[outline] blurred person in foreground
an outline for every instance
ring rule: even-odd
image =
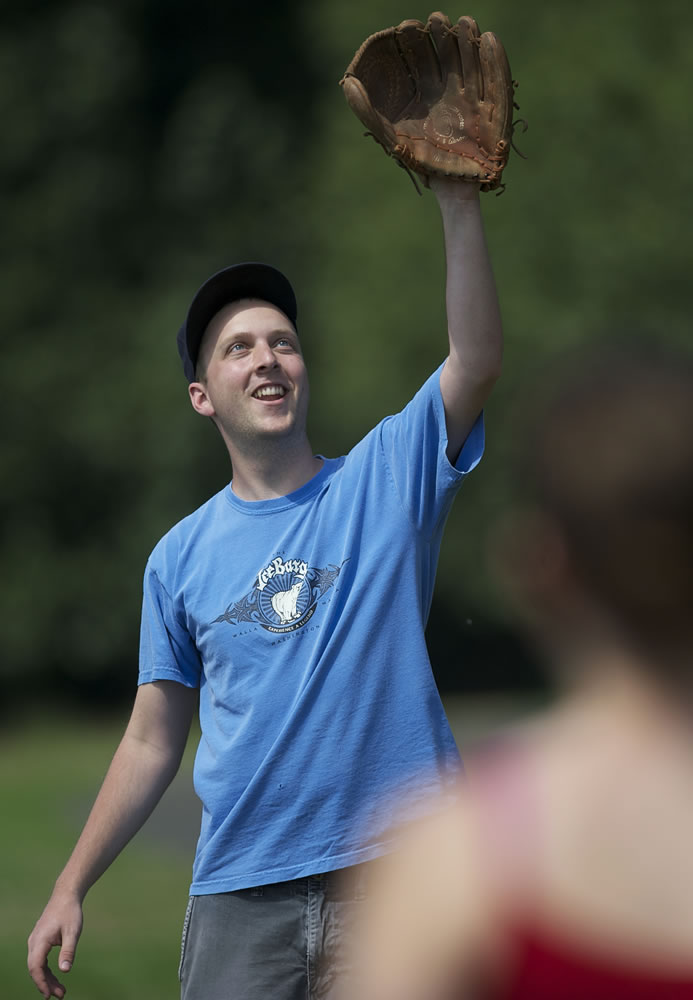
[[[693,361],[641,338],[636,344],[609,339],[550,369],[525,401],[526,433],[518,465],[516,506],[493,535],[491,557],[531,633],[558,678],[563,694],[545,713],[499,732],[469,762],[469,776],[455,801],[442,804],[436,818],[401,828],[399,851],[377,862],[373,872],[372,899],[360,930],[358,958],[362,981],[344,993],[359,1000],[420,1000],[446,998],[488,1000],[682,1000],[693,997]]]

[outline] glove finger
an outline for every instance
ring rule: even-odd
[[[510,133],[513,108],[514,90],[510,67],[504,47],[498,38],[491,32],[486,32],[481,36],[480,49],[480,61],[483,80],[483,96],[485,105],[489,105],[489,113],[500,134]]]
[[[436,12],[429,16],[426,27],[430,32],[435,44],[441,68],[443,87],[446,91],[450,88],[457,90],[462,87],[462,68],[457,40],[448,17],[444,13]]]
[[[415,83],[416,91],[416,100],[429,105],[440,97],[442,86],[442,76],[437,54],[429,33],[421,22],[416,20],[408,20],[401,23],[396,30],[396,39],[408,70]]]
[[[346,74],[341,83],[346,99],[355,114],[383,147],[390,153],[397,143],[397,138],[391,125],[375,108],[364,85],[356,76]]]
[[[370,36],[362,45],[347,68],[342,83],[353,76],[359,80],[372,105],[381,115],[390,120],[396,120],[404,107],[410,102],[414,94],[414,84],[410,78],[395,39],[395,28],[390,28]]]
[[[476,22],[472,17],[464,16],[459,18],[457,26],[457,42],[462,70],[465,97],[471,102],[476,103],[483,95],[483,86],[480,62],[480,33]]]

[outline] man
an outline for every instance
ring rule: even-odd
[[[443,526],[456,490],[484,450],[481,410],[500,371],[502,323],[482,227],[477,184],[433,180],[443,219],[447,265],[448,358],[400,415],[386,419],[341,460],[315,456],[306,435],[308,380],[296,327],[297,313],[293,290],[284,276],[266,265],[242,264],[213,275],[197,292],[178,338],[193,409],[214,421],[230,454],[233,482],[165,536],[151,555],[145,577],[139,686],[132,717],[74,852],[29,940],[29,971],[44,998],[66,993],[46,963],[51,947],[60,946],[59,970],[70,971],[81,929],[83,897],[150,814],[179,766],[199,692],[202,735],[194,776],[204,810],[185,925],[180,974],[183,1000],[327,997],[338,970],[338,943],[357,906],[359,878],[337,879],[335,873],[357,869],[386,850],[387,809],[378,810],[402,783],[418,778],[427,789],[439,789],[455,776],[458,755],[430,671],[424,638]]]

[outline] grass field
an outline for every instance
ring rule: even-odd
[[[18,721],[0,733],[0,790],[3,797],[0,830],[0,961],[4,996],[16,1000],[38,996],[26,970],[26,939],[81,828],[126,720],[124,716],[104,721],[59,717]],[[65,979],[70,1000],[174,1000],[178,995],[177,972],[179,944],[199,815],[191,780],[195,739],[191,739],[182,769],[149,822],[87,897],[85,908],[85,928],[74,969]],[[512,699],[468,700],[460,697],[446,699],[446,709],[461,750],[495,726],[524,714],[527,706]]]

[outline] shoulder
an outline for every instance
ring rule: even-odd
[[[149,559],[149,564],[154,567],[163,565],[174,555],[178,555],[203,537],[208,527],[212,525],[225,505],[225,495],[229,486],[225,487],[195,510],[176,523],[161,537],[152,550]]]

